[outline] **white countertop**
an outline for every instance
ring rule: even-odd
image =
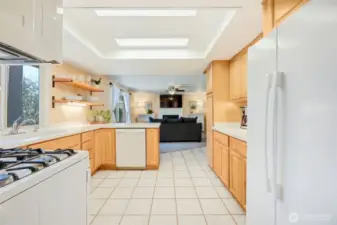
[[[82,125],[69,125],[61,127],[60,126],[56,127],[41,128],[38,132],[31,132],[23,134],[7,136],[0,136],[0,148],[12,148],[19,147],[50,140],[63,137],[77,134],[98,129],[106,128],[127,129],[138,129],[155,128],[159,128],[161,124],[159,123],[112,123],[110,124],[100,124],[90,125],[86,124]]]
[[[240,123],[215,123],[213,127],[213,130],[217,131],[224,134],[246,142],[247,138],[247,130],[243,129],[240,128]]]

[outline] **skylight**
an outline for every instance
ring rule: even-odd
[[[138,38],[125,38],[123,39],[115,39],[118,45],[122,47],[180,47],[187,46],[189,42],[189,38]]]
[[[161,9],[163,10],[157,9],[133,9],[127,10],[123,9],[119,10],[112,9],[114,10],[101,9],[97,9],[99,10],[95,10],[97,16],[101,16],[122,17],[187,17],[196,16],[197,12],[197,10],[189,9],[175,9],[167,10]]]

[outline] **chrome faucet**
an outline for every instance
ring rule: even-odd
[[[23,126],[30,123],[35,124],[36,122],[36,121],[32,119],[28,119],[24,120],[20,123],[19,122],[22,118],[22,116],[21,116],[13,122],[12,128],[9,134],[10,135],[14,135],[19,133],[19,129]]]

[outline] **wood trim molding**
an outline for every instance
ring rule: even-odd
[[[242,55],[247,51],[248,51],[249,47],[253,46],[256,43],[263,38],[263,34],[262,32],[257,36],[249,43],[243,48],[235,55],[229,60],[231,61],[236,60],[236,58]]]
[[[305,4],[309,2],[309,0],[302,0],[289,11],[281,17],[278,21],[274,21],[274,27],[278,27],[283,21],[293,13],[297,11],[299,9]]]

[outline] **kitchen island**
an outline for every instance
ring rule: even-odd
[[[89,151],[91,170],[94,174],[97,170],[104,169],[157,169],[159,166],[159,135],[160,123],[113,123],[109,124],[81,125],[72,126],[41,128],[38,132],[34,132],[10,136],[0,136],[0,148],[14,148],[18,147],[41,148],[45,150],[54,150],[60,148],[68,148],[76,150]]]

